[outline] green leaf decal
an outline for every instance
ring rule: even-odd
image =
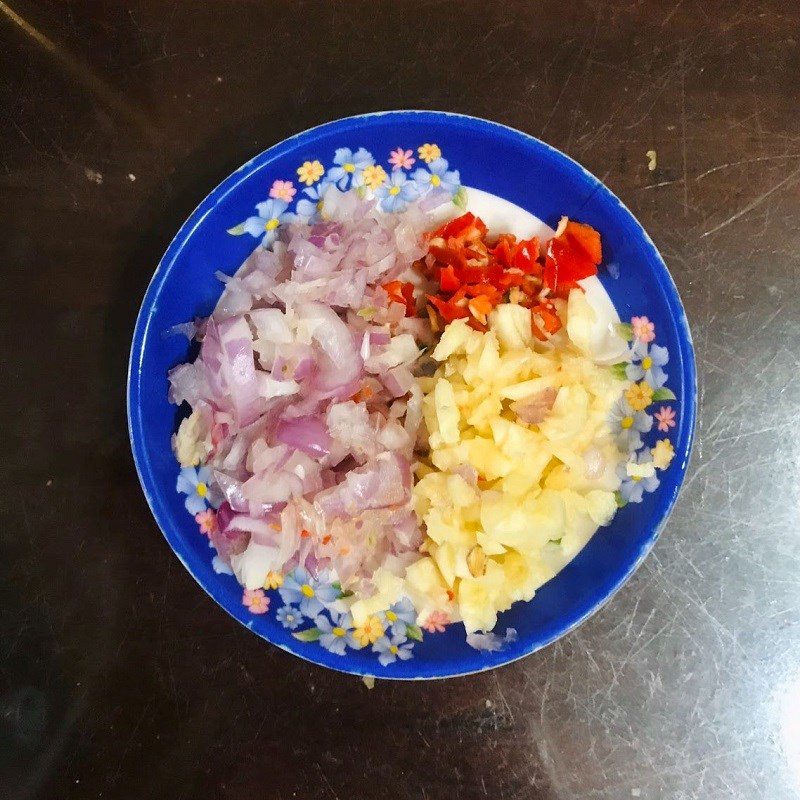
[[[292,634],[294,638],[304,642],[313,642],[319,640],[322,633],[320,629],[315,627]]]
[[[676,400],[676,396],[671,390],[666,387],[662,387],[655,390],[653,394],[653,398],[652,402],[658,402],[665,401]]]
[[[626,369],[629,363],[630,362],[620,362],[613,365],[610,368],[612,375],[619,380],[627,380]]]
[[[408,625],[406,631],[408,638],[420,642],[423,640],[423,635],[421,630],[419,626],[415,625]]]

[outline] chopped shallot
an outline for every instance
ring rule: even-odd
[[[511,403],[511,409],[523,423],[538,424],[544,421],[554,405],[557,395],[557,390],[552,387],[548,387],[535,394],[524,398]]]
[[[182,440],[184,459],[198,456],[213,468],[214,490],[223,500],[212,541],[221,566],[230,566],[246,588],[260,588],[269,570],[285,571],[300,564],[316,572],[334,569],[343,585],[369,580],[386,558],[412,556],[424,539],[411,505],[413,451],[422,419],[422,393],[413,374],[420,354],[433,337],[428,322],[405,315],[414,302],[397,302],[384,287],[404,286],[417,292],[412,264],[423,255],[422,233],[431,226],[425,213],[412,205],[404,214],[383,215],[351,193],[326,193],[326,222],[289,224],[271,251],[258,246],[234,275],[217,274],[226,285],[212,317],[173,329],[201,340],[200,353],[194,362],[177,366],[169,373],[171,401],[203,411],[205,444],[189,442],[188,429]]]
[[[504,637],[492,632],[481,633],[477,632],[468,634],[466,638],[467,644],[477,650],[487,652],[498,652],[503,650],[506,644],[515,642],[518,638],[516,629],[512,628],[507,628]]]

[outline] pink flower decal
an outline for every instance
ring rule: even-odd
[[[296,189],[291,181],[275,180],[270,189],[269,194],[271,198],[282,200],[285,202],[290,203],[293,199],[296,193]]]
[[[217,525],[216,512],[210,508],[205,511],[195,514],[195,520],[199,527],[201,533],[208,535],[216,532],[218,527]]]
[[[392,166],[393,170],[397,170],[402,168],[409,169],[415,163],[416,159],[412,157],[413,150],[405,150],[399,147],[396,150],[392,151],[389,158],[389,162]]]
[[[431,613],[421,627],[430,633],[444,632],[446,625],[450,622],[448,615],[444,612],[437,610]]]
[[[676,412],[671,408],[663,405],[653,416],[658,423],[657,427],[659,431],[667,433],[671,427],[672,428],[676,426]]]
[[[262,589],[251,590],[245,589],[243,594],[242,603],[254,614],[263,614],[267,612],[270,604],[270,600]]]
[[[651,343],[655,338],[655,325],[645,316],[640,317],[633,317],[631,320],[632,329],[635,338],[644,343]]]

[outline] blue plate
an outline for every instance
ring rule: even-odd
[[[144,493],[168,543],[198,582],[228,613],[269,642],[317,664],[356,674],[401,679],[448,677],[489,669],[535,652],[577,626],[610,598],[636,569],[653,545],[675,501],[686,470],[695,422],[696,378],[691,335],[677,290],[653,243],[625,206],[595,177],[559,151],[526,134],[489,121],[438,112],[400,111],[354,117],[331,122],[301,133],[258,155],[215,188],[190,216],[168,248],[146,292],[134,331],[128,378],[128,415],[131,444]],[[168,401],[167,370],[186,359],[189,348],[184,337],[162,335],[169,327],[211,312],[222,290],[214,271],[234,272],[254,246],[256,240],[236,228],[268,194],[276,180],[289,181],[299,190],[320,171],[311,166],[300,176],[297,168],[310,161],[335,169],[334,154],[338,148],[365,148],[390,173],[389,153],[400,146],[417,164],[406,163],[403,177],[412,178],[415,169],[441,167],[433,147],[419,152],[421,145],[436,145],[465,186],[478,188],[512,201],[554,227],[562,214],[592,225],[602,233],[605,263],[612,263],[616,279],[604,270],[600,276],[622,319],[645,315],[654,324],[658,343],[669,350],[668,384],[677,399],[664,403],[674,410],[676,425],[663,434],[674,445],[675,457],[655,491],[621,509],[609,527],[601,528],[579,555],[527,603],[517,603],[500,617],[497,630],[515,627],[519,638],[496,653],[477,652],[466,644],[462,625],[449,626],[444,633],[427,634],[414,648],[414,658],[381,666],[370,647],[338,655],[313,642],[300,641],[278,622],[274,612],[282,602],[273,591],[270,612],[256,616],[242,604],[242,590],[232,576],[214,573],[210,547],[176,491],[177,465],[169,445],[180,413]],[[279,184],[274,191],[288,196],[287,186]],[[274,204],[266,213],[277,213],[282,206]],[[655,442],[655,429],[646,439]]]

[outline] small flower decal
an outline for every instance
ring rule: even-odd
[[[662,406],[654,415],[655,419],[658,423],[657,428],[660,432],[667,433],[670,429],[676,427],[676,412],[670,407],[666,406]]]
[[[250,217],[239,225],[228,230],[229,234],[236,235],[247,233],[256,238],[263,236],[262,245],[266,248],[270,247],[277,238],[280,225],[293,220],[293,215],[287,212],[288,204],[284,200],[271,199],[256,205],[257,216]]]
[[[638,317],[636,316],[631,319],[631,324],[634,337],[645,344],[652,342],[655,338],[655,325],[645,316]]]
[[[263,614],[267,612],[270,604],[270,600],[262,589],[251,590],[245,589],[243,593],[242,603],[254,614]]]
[[[305,616],[313,619],[322,612],[325,606],[337,599],[339,592],[335,587],[312,577],[304,567],[297,567],[293,572],[286,576],[279,592],[285,604],[299,604],[300,612]]]
[[[292,182],[280,180],[275,180],[270,189],[269,196],[271,198],[282,200],[289,204],[292,201],[297,191]]]
[[[668,439],[661,439],[656,443],[655,447],[651,449],[653,463],[657,469],[663,470],[668,468],[675,454],[674,449],[671,443]]]
[[[404,598],[384,613],[386,625],[391,631],[392,635],[398,635],[407,636],[409,626],[416,624],[416,612],[412,603],[408,598]]]
[[[354,639],[352,618],[347,614],[338,617],[332,613],[330,621],[327,617],[319,616],[315,619],[316,628],[320,631],[319,643],[323,647],[336,655],[344,655],[348,645],[353,648],[360,649],[358,642]]]
[[[652,388],[658,388],[666,384],[667,376],[662,367],[668,363],[669,357],[667,349],[654,344],[649,346],[641,341],[636,341],[632,348],[632,355],[633,359],[626,369],[626,375],[629,380],[634,381],[645,380]]]
[[[412,658],[412,652],[413,644],[407,642],[405,635],[392,635],[392,637],[383,636],[376,640],[371,650],[379,654],[378,659],[381,665],[386,666],[398,660],[407,660]]]
[[[364,623],[356,628],[353,633],[354,639],[360,646],[364,647],[375,642],[384,635],[384,628],[378,615],[372,615],[365,620]]]
[[[216,506],[216,500],[215,493],[212,488],[213,473],[210,467],[202,467],[198,469],[188,467],[181,470],[177,478],[176,488],[179,493],[186,494],[185,506],[188,512],[194,516],[207,510],[207,505]]]
[[[324,203],[324,196],[331,184],[326,181],[322,181],[315,186],[310,187],[303,190],[303,194],[311,199],[301,199],[297,202],[296,209],[296,216],[302,221],[308,223],[315,222],[320,219]]]
[[[430,614],[422,625],[423,629],[430,633],[443,632],[450,621],[449,617],[444,611],[436,610],[430,613]]]
[[[642,501],[644,492],[653,492],[658,487],[660,482],[655,473],[655,467],[649,452],[643,451],[629,461],[618,468],[618,474],[621,479],[619,494],[623,505],[627,503],[638,503]]]
[[[294,630],[298,628],[303,619],[302,614],[294,606],[288,605],[283,605],[276,613],[276,619],[286,628],[290,630]]]
[[[460,176],[458,170],[450,171],[448,161],[442,158],[438,158],[428,164],[428,170],[420,167],[412,173],[412,178],[422,192],[432,189],[440,189],[446,191],[450,196],[454,196],[460,188]]]
[[[418,154],[422,160],[429,164],[442,157],[441,149],[435,144],[425,143],[418,148]]]
[[[414,182],[409,181],[404,171],[393,171],[389,177],[388,181],[383,184],[375,191],[375,195],[380,201],[381,208],[388,213],[399,212],[405,210],[409,203],[417,198],[419,194],[417,187]]]
[[[373,191],[383,184],[387,178],[387,173],[381,165],[372,165],[364,168],[362,172],[354,179],[354,183],[361,186],[365,186]]]
[[[305,161],[297,170],[299,180],[307,186],[310,186],[321,178],[324,174],[325,170],[322,164],[318,159],[313,161]]]
[[[390,153],[389,161],[393,170],[404,169],[410,169],[417,160],[413,157],[413,151],[409,149],[405,150],[400,146]]]
[[[337,149],[333,158],[335,166],[329,169],[326,178],[330,182],[335,183],[340,190],[344,191],[349,187],[353,178],[361,173],[367,167],[374,165],[375,161],[371,154],[363,147],[354,152],[348,148],[341,148]]]
[[[624,452],[631,452],[639,449],[642,445],[641,434],[649,432],[652,428],[653,418],[649,415],[642,411],[634,411],[626,397],[621,397],[614,406],[611,413],[612,429],[616,439],[618,447]]]
[[[216,516],[216,512],[210,508],[206,510],[195,514],[195,520],[199,527],[201,533],[208,535],[216,532],[218,528]]]
[[[634,411],[644,411],[651,403],[653,399],[653,387],[644,382],[634,384],[626,390],[624,397]]]

